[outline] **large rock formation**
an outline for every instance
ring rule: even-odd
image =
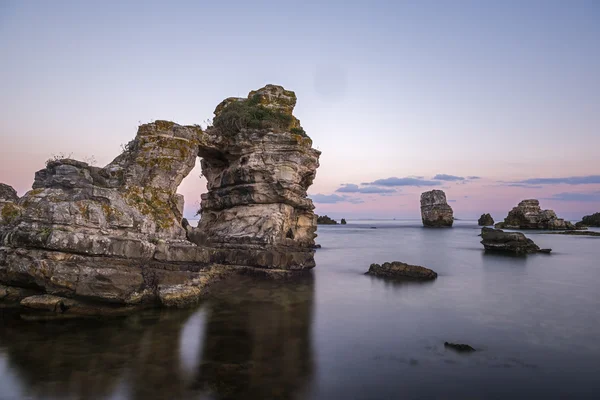
[[[115,160],[103,168],[94,167],[82,162],[68,159],[49,161],[45,169],[36,173],[33,189],[18,200],[3,188],[0,236],[0,282],[12,286],[33,288],[43,293],[86,301],[103,301],[127,305],[159,302],[164,305],[183,305],[198,300],[210,282],[232,271],[253,269],[302,270],[314,267],[314,243],[316,224],[312,201],[305,195],[315,176],[319,155],[292,113],[296,99],[294,93],[277,86],[269,85],[250,94],[249,99],[227,99],[216,108],[214,126],[204,131],[197,126],[183,126],[167,121],[158,121],[140,126],[136,137]],[[192,170],[198,156],[202,157],[202,171],[208,182],[208,192],[202,195],[201,221],[197,229],[182,225],[183,197],[175,192],[183,178]]]
[[[526,237],[523,233],[517,232],[507,232],[497,229],[482,227],[481,234],[482,239],[481,243],[484,247],[486,251],[519,254],[536,253],[538,252],[549,253],[552,249],[541,249],[530,239]]]
[[[446,195],[442,190],[432,190],[427,192],[422,193],[420,198],[422,222],[425,227],[451,227],[453,223],[453,209],[447,204]]]
[[[367,273],[366,274],[387,278],[404,279],[429,280],[437,278],[437,273],[434,271],[428,268],[420,266],[412,265],[397,261],[389,262],[381,264],[371,264]]]
[[[489,213],[487,214],[482,214],[478,221],[478,225],[481,226],[490,226],[494,225],[494,221],[490,214]]]
[[[577,227],[600,227],[600,212],[590,215],[582,217],[582,221],[581,221],[576,224]]]
[[[551,210],[541,210],[538,199],[530,199],[521,201],[518,205],[511,210],[505,220],[496,224],[495,227],[502,229],[534,229],[557,230],[568,230],[577,229],[571,222],[558,218],[555,212]]]

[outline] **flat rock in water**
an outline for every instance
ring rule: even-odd
[[[505,232],[502,230],[484,227],[481,229],[481,235],[482,239],[481,243],[484,247],[486,251],[502,252],[507,253],[519,254],[538,253],[536,252],[550,253],[552,249],[541,249],[530,239],[526,237],[523,233],[517,232]]]
[[[448,342],[445,342],[444,345],[445,347],[449,347],[459,352],[471,352],[476,351],[474,348],[469,345],[465,344],[461,344]]]
[[[381,265],[377,264],[371,264],[367,274],[389,278],[395,278],[425,280],[431,280],[437,278],[437,273],[430,269],[420,266],[412,265],[397,261],[392,262],[386,262]]]

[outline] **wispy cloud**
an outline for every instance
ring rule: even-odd
[[[540,189],[544,187],[540,185],[538,185],[526,184],[522,183],[503,183],[499,186],[519,187],[523,188],[536,189]]]
[[[482,179],[480,178],[482,177],[477,176],[467,176],[467,179],[472,180]]]
[[[342,196],[334,194],[329,195],[321,194],[314,194],[309,196],[313,201],[314,203],[327,204],[332,204],[344,202],[347,202],[355,204],[363,203],[364,201],[361,199],[349,196],[342,195]]]
[[[538,185],[561,184],[577,185],[594,184],[600,184],[600,175],[590,175],[586,176],[567,177],[555,178],[534,178],[518,181],[513,182],[511,183],[527,184]]]
[[[600,202],[600,191],[595,191],[593,192],[568,192],[558,193],[553,195],[549,198],[545,198],[545,200],[565,201],[586,202]]]
[[[389,187],[412,186],[440,186],[442,182],[436,181],[423,179],[410,177],[401,178],[393,177],[389,177],[391,178],[379,179],[373,182],[361,183],[361,185],[380,186]]]
[[[360,187],[355,184],[344,184],[339,188],[335,192],[344,193],[351,193],[374,194],[387,194],[394,193],[397,191],[394,189],[377,187],[373,186],[366,186]]]
[[[463,181],[466,179],[463,177],[445,174],[438,174],[433,177],[434,180],[451,181]]]

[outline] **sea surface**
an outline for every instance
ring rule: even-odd
[[[251,280],[243,277],[214,286],[214,295],[195,309],[149,311],[119,319],[36,322],[22,320],[14,309],[0,309],[0,399],[539,399],[600,399],[600,238],[525,233],[543,248],[553,248],[553,253],[515,257],[483,253],[476,221],[457,221],[453,229],[425,229],[416,221],[399,221],[350,221],[346,226],[319,226],[317,242],[323,246],[316,251],[317,267],[308,276],[288,282]],[[397,260],[432,268],[440,274],[436,281],[395,283],[364,275],[371,263]],[[444,341],[471,344],[477,351],[465,355],[444,347]]]

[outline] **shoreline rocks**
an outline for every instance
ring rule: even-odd
[[[517,232],[507,232],[497,229],[482,227],[481,234],[482,239],[481,243],[484,247],[485,251],[510,253],[515,254],[525,254],[542,252],[543,253],[550,253],[552,249],[541,249],[530,239],[526,237],[523,233]]]
[[[437,273],[434,271],[425,267],[407,264],[399,261],[395,261],[381,264],[371,264],[367,273],[365,274],[388,278],[422,280],[432,280],[437,278]]]
[[[600,236],[600,232],[590,231],[582,231],[579,230],[575,231],[570,231],[550,232],[546,232],[541,234],[551,234],[562,235],[583,236]]]
[[[494,226],[499,229],[529,229],[552,230],[573,230],[577,228],[571,222],[558,218],[556,214],[553,210],[541,210],[538,199],[529,199],[522,201],[510,211],[504,221],[498,223]]]
[[[0,185],[0,283],[9,287],[33,289],[37,295],[50,295],[81,302],[104,303],[122,307],[156,305],[179,307],[195,303],[205,294],[210,284],[231,274],[256,269],[268,274],[295,273],[313,268],[317,218],[307,192],[315,177],[320,155],[292,113],[296,100],[295,94],[278,86],[268,85],[250,93],[247,99],[227,99],[215,109],[215,126],[203,130],[197,125],[184,126],[161,120],[139,126],[136,136],[112,162],[101,168],[71,159],[49,160],[45,168],[36,173],[32,189],[19,199],[9,185]],[[195,229],[183,221],[183,197],[176,192],[179,185],[194,167],[199,156],[208,191],[202,195],[200,224]],[[240,115],[247,108],[253,110],[251,121]],[[15,298],[15,291],[3,297]]]
[[[451,227],[454,221],[452,208],[448,205],[445,193],[441,190],[432,190],[427,192],[422,193],[420,199],[422,222],[425,227]]]
[[[478,221],[478,225],[481,226],[492,226],[494,225],[494,221],[492,217],[489,213],[485,213],[487,214],[482,214]]]

